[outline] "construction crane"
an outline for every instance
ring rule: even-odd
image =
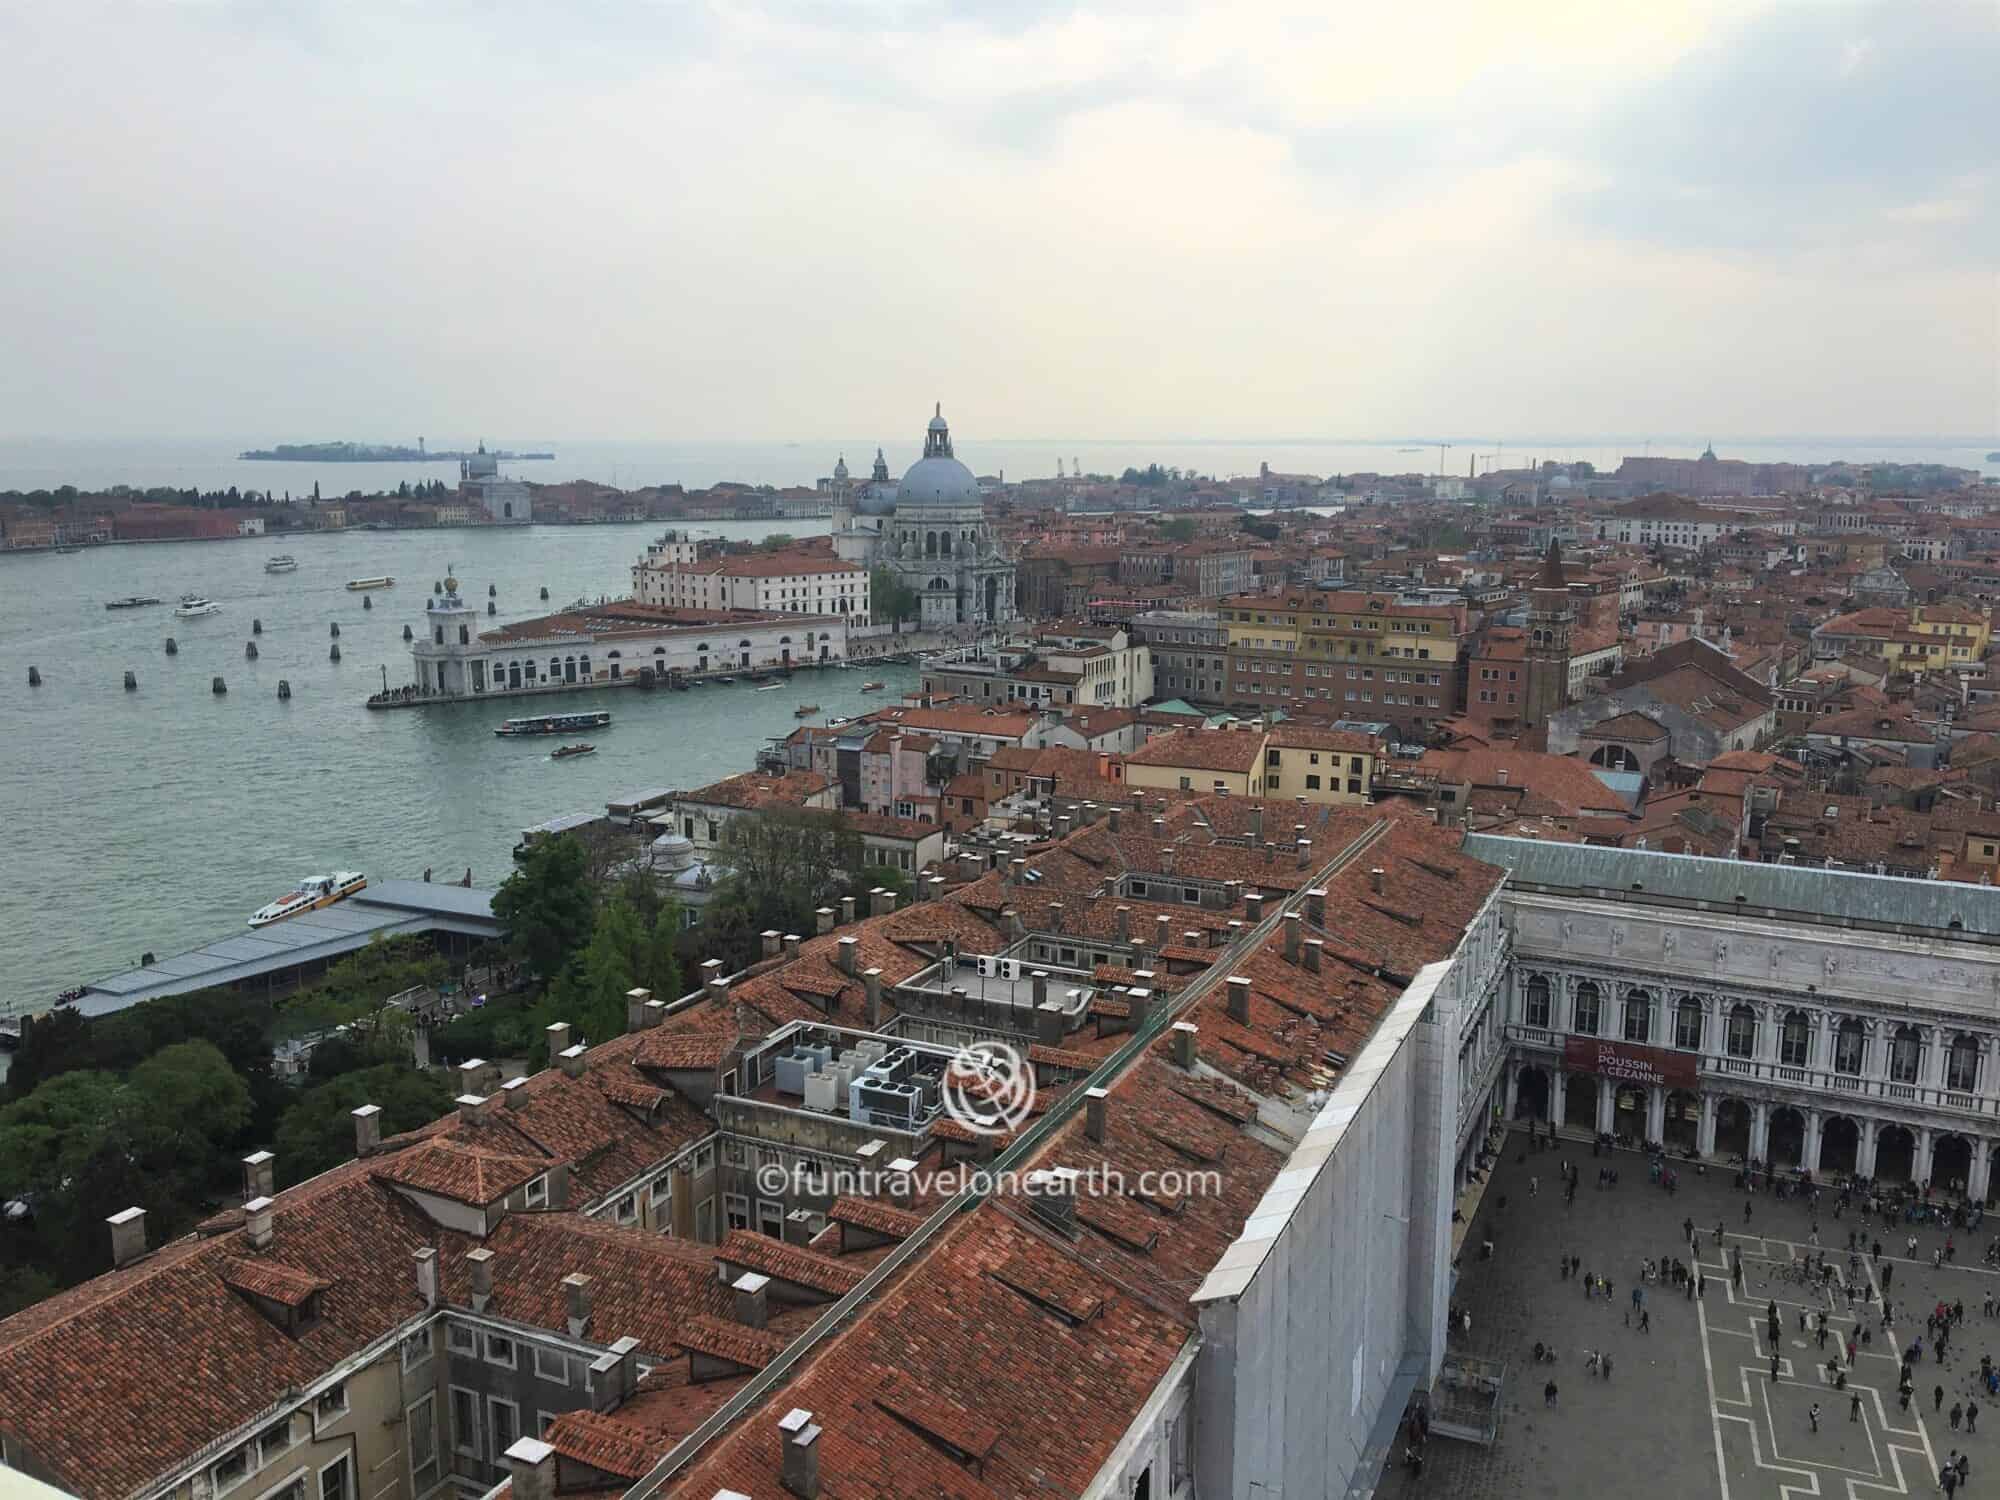
[[[1441,441],[1438,445],[1440,456],[1438,473],[1440,478],[1444,477],[1445,471],[1445,453],[1455,445]]]

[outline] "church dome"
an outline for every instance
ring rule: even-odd
[[[923,457],[905,473],[896,497],[896,507],[941,507],[978,506],[982,501],[976,480],[971,471],[954,457],[947,424],[941,415],[941,405],[927,427]]]

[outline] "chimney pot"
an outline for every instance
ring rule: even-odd
[[[1305,967],[1308,972],[1317,973],[1322,972],[1324,941],[1318,938],[1312,938],[1307,940],[1304,946]]]
[[[766,1328],[768,1313],[768,1277],[758,1273],[746,1271],[732,1283],[735,1315],[738,1322],[750,1328],[761,1329]]]
[[[657,1016],[648,1008],[653,993],[644,987],[636,987],[626,992],[627,1032],[635,1032],[645,1030]]]
[[[830,934],[834,930],[835,922],[835,913],[831,907],[822,907],[815,910],[816,934],[823,935]]]
[[[274,1191],[274,1167],[275,1157],[268,1150],[259,1150],[242,1159],[244,1174],[244,1194],[246,1201],[254,1198],[271,1196]]]
[[[1369,879],[1372,892],[1378,896],[1384,892],[1385,872],[1382,867],[1373,867],[1369,873]]]
[[[1184,1069],[1193,1070],[1197,1055],[1196,1042],[1199,1028],[1191,1022],[1176,1022],[1173,1027],[1173,1052],[1175,1062]]]
[[[1227,1015],[1239,1024],[1247,1024],[1249,1020],[1249,998],[1251,987],[1251,979],[1241,976],[1231,976],[1226,979],[1227,991]]]
[[[800,956],[801,938],[799,934],[785,934],[783,938],[783,955],[789,959],[795,959]]]
[[[1306,891],[1306,917],[1308,922],[1315,927],[1324,928],[1326,915],[1325,908],[1327,893],[1325,889],[1316,887]]]
[[[592,1296],[592,1278],[582,1273],[572,1273],[561,1280],[565,1298],[568,1331],[573,1338],[582,1338],[591,1316]]]
[[[437,1251],[434,1247],[422,1246],[413,1252],[417,1293],[427,1309],[435,1307],[438,1302]]]
[[[556,1058],[571,1045],[570,1033],[571,1029],[570,1024],[564,1020],[545,1026],[545,1034],[548,1056],[552,1059]]]
[[[513,1500],[553,1500],[555,1489],[556,1452],[550,1445],[536,1438],[523,1436],[507,1449],[505,1455],[509,1471]]]
[[[1118,905],[1115,909],[1115,937],[1118,942],[1127,943],[1130,939],[1130,906]]]
[[[883,1022],[883,1000],[882,971],[880,967],[870,967],[863,974],[866,997],[868,1028],[872,1030],[880,1030]]]
[[[569,1047],[559,1054],[559,1063],[564,1074],[571,1078],[580,1078],[587,1069],[587,1049],[580,1043]]]
[[[381,1107],[369,1103],[358,1107],[350,1112],[355,1134],[356,1156],[363,1156],[379,1147],[381,1142]]]
[[[855,921],[856,911],[856,899],[851,896],[842,896],[839,903],[840,913],[840,924],[844,926],[850,925]]]
[[[856,974],[856,956],[858,948],[858,940],[850,935],[838,939],[837,966],[841,972],[851,977]]]
[[[1108,1091],[1102,1088],[1092,1088],[1085,1091],[1086,1109],[1086,1134],[1090,1140],[1101,1143],[1105,1140]]]
[[[1295,964],[1299,961],[1299,950],[1303,917],[1301,913],[1295,911],[1285,913],[1282,920],[1283,938],[1283,952],[1286,960]]]
[[[482,1247],[467,1252],[464,1257],[468,1266],[471,1285],[471,1308],[476,1313],[483,1313],[492,1302],[493,1278],[491,1263],[495,1254],[492,1250]]]
[[[760,934],[762,947],[761,952],[763,959],[778,957],[782,948],[782,934],[775,929],[767,929]]]
[[[818,1500],[820,1488],[818,1445],[821,1429],[813,1423],[811,1411],[795,1408],[779,1421],[782,1456],[781,1481],[785,1489],[800,1500]]]
[[[272,1199],[267,1196],[260,1196],[251,1200],[244,1205],[246,1220],[246,1233],[252,1248],[261,1249],[268,1248],[274,1237],[272,1218],[274,1205]]]

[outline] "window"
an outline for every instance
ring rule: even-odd
[[[614,1215],[617,1223],[624,1226],[636,1224],[639,1213],[639,1201],[637,1193],[622,1196],[614,1206]]]
[[[260,1465],[269,1463],[289,1449],[295,1441],[293,1420],[289,1416],[264,1429],[257,1437],[258,1460]]]
[[[514,1402],[495,1397],[488,1397],[487,1405],[491,1460],[496,1464],[504,1464],[506,1451],[518,1439],[518,1406]]]
[[[404,1370],[410,1370],[428,1361],[433,1355],[432,1335],[428,1329],[406,1337],[401,1345],[402,1366]]]
[[[319,1473],[319,1500],[353,1500],[352,1469],[349,1455],[343,1453],[332,1463],[322,1468]]]
[[[1748,1004],[1738,1004],[1732,1008],[1728,1020],[1725,1045],[1726,1054],[1732,1058],[1747,1059],[1755,1055],[1757,1024],[1754,1010]]]
[[[510,1369],[516,1366],[516,1347],[512,1339],[501,1334],[488,1333],[485,1338],[485,1357],[487,1362]]]
[[[1684,1050],[1699,1051],[1703,1042],[1703,1009],[1700,1001],[1690,997],[1684,997],[1676,1008],[1675,1033],[1675,1045]]]
[[[1650,1040],[1651,1028],[1652,998],[1649,992],[1642,990],[1631,990],[1624,999],[1622,1035],[1625,1041],[1643,1043]]]
[[[433,1394],[428,1392],[406,1409],[407,1438],[414,1490],[420,1493],[431,1486],[437,1478],[438,1447]]]
[[[1584,981],[1577,986],[1573,1003],[1571,1031],[1581,1035],[1594,1036],[1599,1034],[1599,1019],[1600,997],[1598,987],[1594,982]]]
[[[1953,1041],[1947,1055],[1946,1088],[1959,1092],[1971,1092],[1976,1088],[1978,1071],[1978,1045],[1972,1037],[1961,1033]]]
[[[475,1355],[477,1350],[476,1335],[470,1327],[454,1323],[448,1326],[448,1346],[451,1352]]]
[[[534,1373],[539,1378],[554,1384],[565,1385],[569,1384],[569,1361],[562,1351],[536,1346],[534,1350]]]
[[[1795,1010],[1787,1013],[1780,1033],[1780,1061],[1784,1066],[1805,1067],[1808,1061],[1810,1045],[1810,1028],[1805,1012]]]
[[[316,1397],[314,1411],[316,1419],[324,1423],[345,1414],[349,1408],[349,1401],[344,1382],[338,1382],[324,1390]]]
[[[1528,980],[1525,993],[1524,1018],[1526,1025],[1545,1028],[1550,1025],[1551,990],[1548,978],[1536,974]]]
[[[529,1209],[547,1208],[549,1199],[549,1189],[548,1178],[546,1174],[529,1181],[524,1191],[524,1204]]]
[[[1321,776],[1309,773],[1305,776],[1305,784],[1308,791],[1321,789]]]
[[[215,1493],[219,1494],[233,1487],[245,1478],[249,1470],[249,1446],[245,1445],[233,1450],[211,1467],[211,1482]]]
[[[1183,889],[1182,897],[1184,904],[1199,904],[1201,895],[1200,888],[1190,886]]]
[[[736,1194],[724,1194],[725,1220],[728,1230],[749,1229],[749,1210],[747,1197]]]
[[[1893,1037],[1890,1049],[1889,1070],[1891,1082],[1910,1084],[1917,1082],[1921,1044],[1919,1034],[1914,1026],[1905,1025],[1898,1028]]]
[[[712,1243],[716,1240],[715,1229],[715,1204],[713,1196],[709,1196],[696,1205],[696,1238],[703,1243]]]
[[[453,1386],[450,1390],[453,1450],[476,1458],[483,1456],[479,1440],[479,1407],[476,1392]]]

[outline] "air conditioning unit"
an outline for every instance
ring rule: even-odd
[[[1002,965],[1003,977],[1010,981],[1017,981],[1021,978],[1022,968],[1019,960],[1009,958],[1001,961]]]
[[[804,1082],[804,1105],[807,1109],[824,1112],[836,1111],[841,1094],[836,1085],[836,1075],[828,1072],[819,1072],[808,1075]]]
[[[992,977],[995,960],[991,957],[982,955],[976,958],[977,973],[982,978]]]

